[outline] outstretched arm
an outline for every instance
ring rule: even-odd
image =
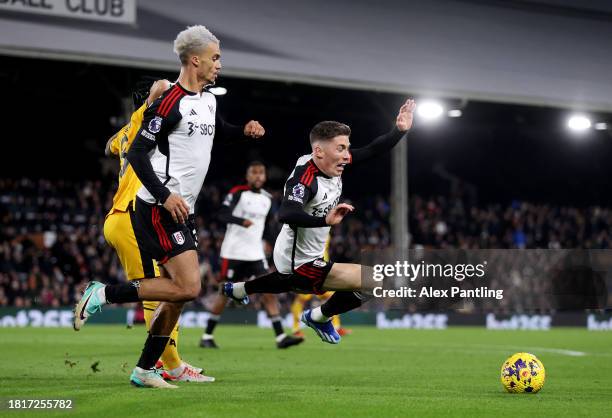
[[[384,135],[378,137],[365,147],[350,150],[351,158],[351,163],[357,163],[362,162],[388,151],[393,148],[412,126],[413,118],[413,113],[416,106],[414,100],[410,99],[405,102],[399,110],[395,126],[391,131]]]
[[[265,133],[265,129],[256,121],[252,120],[243,126],[234,125],[225,121],[217,111],[216,115],[215,128],[215,136],[220,138],[223,142],[230,143],[250,138],[257,139],[261,138]]]

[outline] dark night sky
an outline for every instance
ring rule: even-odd
[[[578,138],[563,127],[568,110],[469,101],[461,118],[446,119],[440,124],[428,126],[418,123],[409,138],[409,181],[411,193],[425,195],[449,192],[449,182],[434,173],[435,166],[474,186],[479,200],[504,203],[514,199],[576,205],[612,204],[608,178],[612,178],[612,137],[608,131],[592,131]],[[141,75],[154,75],[174,79],[176,74],[67,62],[0,57],[0,79],[6,91],[3,109],[4,134],[2,139],[4,155],[0,176],[95,178],[101,175],[100,161],[106,139],[116,131],[109,122],[110,118],[121,114],[120,98],[127,95]],[[241,178],[246,162],[259,158],[279,169],[279,178],[273,185],[279,186],[293,167],[297,156],[308,152],[308,131],[319,120],[339,120],[352,126],[352,146],[361,146],[391,127],[403,96],[364,91],[354,91],[297,84],[246,80],[224,77],[217,83],[229,89],[228,95],[218,98],[219,110],[228,122],[243,123],[252,118],[260,121],[267,129],[267,139],[258,143],[245,146],[215,146],[208,180],[229,179],[234,181]],[[345,189],[347,197],[357,197],[363,194],[388,193],[390,156],[386,155],[364,166],[353,167],[345,173]],[[598,120],[611,122],[611,115],[598,115]]]

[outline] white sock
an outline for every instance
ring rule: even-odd
[[[317,307],[317,308],[311,310],[311,319],[316,322],[326,322],[330,319],[328,317],[324,316],[322,312],[321,307]]]
[[[202,335],[202,339],[206,340],[210,340],[214,339],[213,335],[205,333]]]
[[[243,297],[247,296],[245,289],[245,283],[243,282],[233,283],[233,296],[240,299],[241,298],[245,298]]]
[[[106,286],[104,286],[96,290],[96,294],[99,300],[102,304],[107,304],[106,296],[105,291]]]

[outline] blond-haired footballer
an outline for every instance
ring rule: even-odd
[[[148,278],[160,277],[159,267],[152,256],[143,249],[139,248],[132,225],[129,210],[132,209],[136,194],[142,184],[127,161],[126,156],[141,126],[145,110],[171,86],[168,80],[157,80],[151,87],[148,98],[131,116],[130,121],[107,141],[105,152],[107,156],[114,155],[118,157],[120,165],[118,188],[113,198],[113,204],[105,219],[104,228],[104,236],[108,243],[115,249],[128,280],[138,280]],[[161,357],[161,361],[165,369],[163,375],[167,380],[198,382],[214,381],[214,378],[202,375],[202,368],[195,367],[181,360],[178,350],[179,328],[177,323],[172,331],[167,345]],[[156,301],[142,301],[146,326],[148,331],[155,310],[160,303]]]

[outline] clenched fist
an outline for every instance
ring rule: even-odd
[[[244,135],[247,136],[257,139],[262,137],[265,133],[265,130],[261,124],[257,121],[251,120],[245,125],[244,130]]]

